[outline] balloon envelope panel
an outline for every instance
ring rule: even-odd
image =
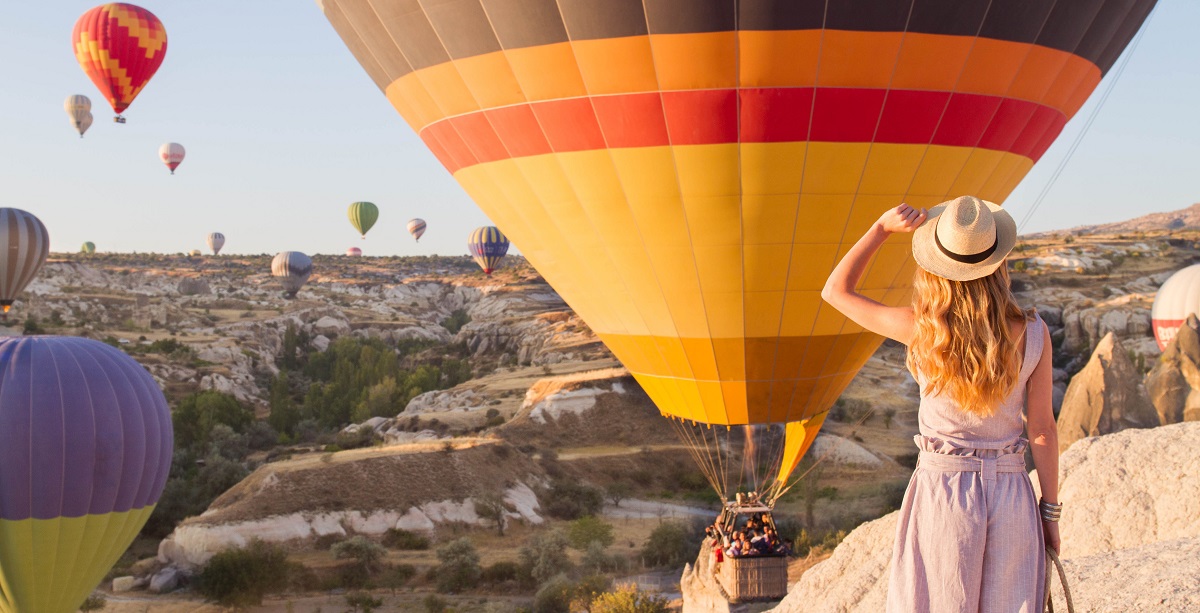
[[[115,348],[93,340],[73,337],[27,337],[0,339],[0,579],[0,613],[34,611],[53,613],[74,611],[119,558],[150,515],[165,485],[172,457],[173,439],[169,408],[156,383],[141,365]]]
[[[881,341],[821,302],[820,290],[833,265],[881,213],[900,202],[927,207],[965,193],[1001,203],[1054,140],[1145,20],[1154,0],[1100,0],[1036,5],[969,0],[876,3],[679,0],[472,0],[430,3],[430,10],[411,10],[404,0],[322,0],[323,11],[359,62],[444,166],[626,365],[665,414],[711,424],[798,422],[824,413]],[[913,268],[907,234],[890,239],[863,278],[864,294],[893,306],[909,301]]]

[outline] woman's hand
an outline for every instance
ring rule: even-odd
[[[1053,550],[1057,553],[1061,553],[1060,545],[1061,541],[1059,531],[1059,522],[1049,522],[1043,521],[1043,531],[1046,547]]]
[[[907,233],[912,232],[922,224],[927,218],[928,214],[926,209],[917,209],[905,204],[901,204],[895,208],[888,210],[878,219],[877,224],[887,233]]]

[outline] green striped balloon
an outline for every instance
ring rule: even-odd
[[[379,213],[377,206],[370,202],[363,201],[351,204],[348,211],[348,216],[352,224],[365,240],[365,235],[377,221]]]
[[[88,254],[94,254],[96,250],[96,247],[94,243],[90,241],[83,243],[81,247],[81,253]]]

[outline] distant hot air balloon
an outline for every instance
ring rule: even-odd
[[[215,256],[219,253],[225,243],[225,238],[223,234],[219,232],[214,232],[209,234],[206,240],[208,246]]]
[[[67,97],[64,103],[64,108],[69,116],[72,124],[82,137],[92,122],[91,109],[91,103],[89,98],[83,95],[72,95]]]
[[[172,176],[175,170],[181,163],[184,159],[186,154],[184,147],[180,144],[172,142],[161,144],[158,154],[163,163],[170,169]]]
[[[365,235],[377,221],[379,213],[377,206],[371,202],[359,201],[351,204],[348,211],[348,215],[352,224],[365,240]]]
[[[1160,350],[1165,350],[1189,315],[1194,314],[1200,315],[1200,264],[1195,264],[1177,271],[1162,284],[1156,293],[1151,312],[1152,328]]]
[[[32,214],[20,209],[10,208],[0,208],[0,306],[7,315],[14,301],[36,275],[45,262],[48,255],[49,243],[48,232],[40,220]]]
[[[509,247],[509,242],[506,236],[495,226],[479,227],[471,233],[468,243],[469,251],[478,265],[483,269],[486,275],[490,277],[492,272],[498,267],[499,263],[506,254]]]
[[[173,449],[171,416],[166,400],[152,376],[137,361],[110,345],[86,338],[37,336],[0,338],[0,587],[0,613],[74,613],[122,555],[154,510],[170,471]]]
[[[736,472],[749,464],[736,455],[701,465],[723,500],[741,485],[770,502],[780,495],[831,406],[881,341],[822,302],[819,291],[838,258],[884,211],[901,203],[928,207],[966,193],[1001,203],[1039,159],[1109,70],[1155,4],[1154,0],[1066,2],[939,1],[935,2],[793,2],[752,0],[518,1],[419,2],[408,0],[319,0],[323,12],[379,88],[456,180],[623,363],[667,417],[712,426],[701,433],[753,434],[767,427],[787,431],[769,445],[728,446],[697,438],[699,448],[769,450],[772,470]],[[909,302],[914,268],[909,234],[892,236],[863,278],[862,291],[889,306]],[[736,473],[721,479],[717,465]]]
[[[92,113],[87,113],[82,120],[76,123],[73,120],[72,124],[76,127],[81,139],[87,130],[92,126],[94,119]]]
[[[189,256],[192,257],[198,257],[202,256],[202,251],[198,249],[194,249],[189,252]]]
[[[426,223],[423,219],[415,218],[408,222],[407,227],[410,234],[418,241],[425,232],[426,228]]]
[[[361,257],[363,253],[361,249],[357,247],[351,247],[346,250],[346,255],[353,257]]]
[[[287,297],[294,298],[296,294],[307,281],[312,272],[312,259],[303,253],[294,251],[286,251],[276,255],[272,262],[271,269],[272,276],[279,278]]]
[[[87,241],[82,244],[81,249],[81,253],[88,254],[94,254],[96,251],[96,246],[92,241]]]
[[[114,121],[124,123],[124,118],[120,115],[135,99],[158,69],[166,55],[167,37],[163,25],[152,13],[135,5],[123,3],[110,3],[95,7],[82,15],[76,22],[72,36],[72,46],[77,60],[84,71],[111,105],[117,116]]]

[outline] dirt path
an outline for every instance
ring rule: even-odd
[[[622,500],[620,505],[615,507],[610,505],[606,506],[602,512],[603,516],[613,518],[646,519],[660,518],[664,519],[671,518],[687,519],[695,517],[711,518],[715,519],[719,511],[715,509],[696,507],[671,503],[634,499]]]

